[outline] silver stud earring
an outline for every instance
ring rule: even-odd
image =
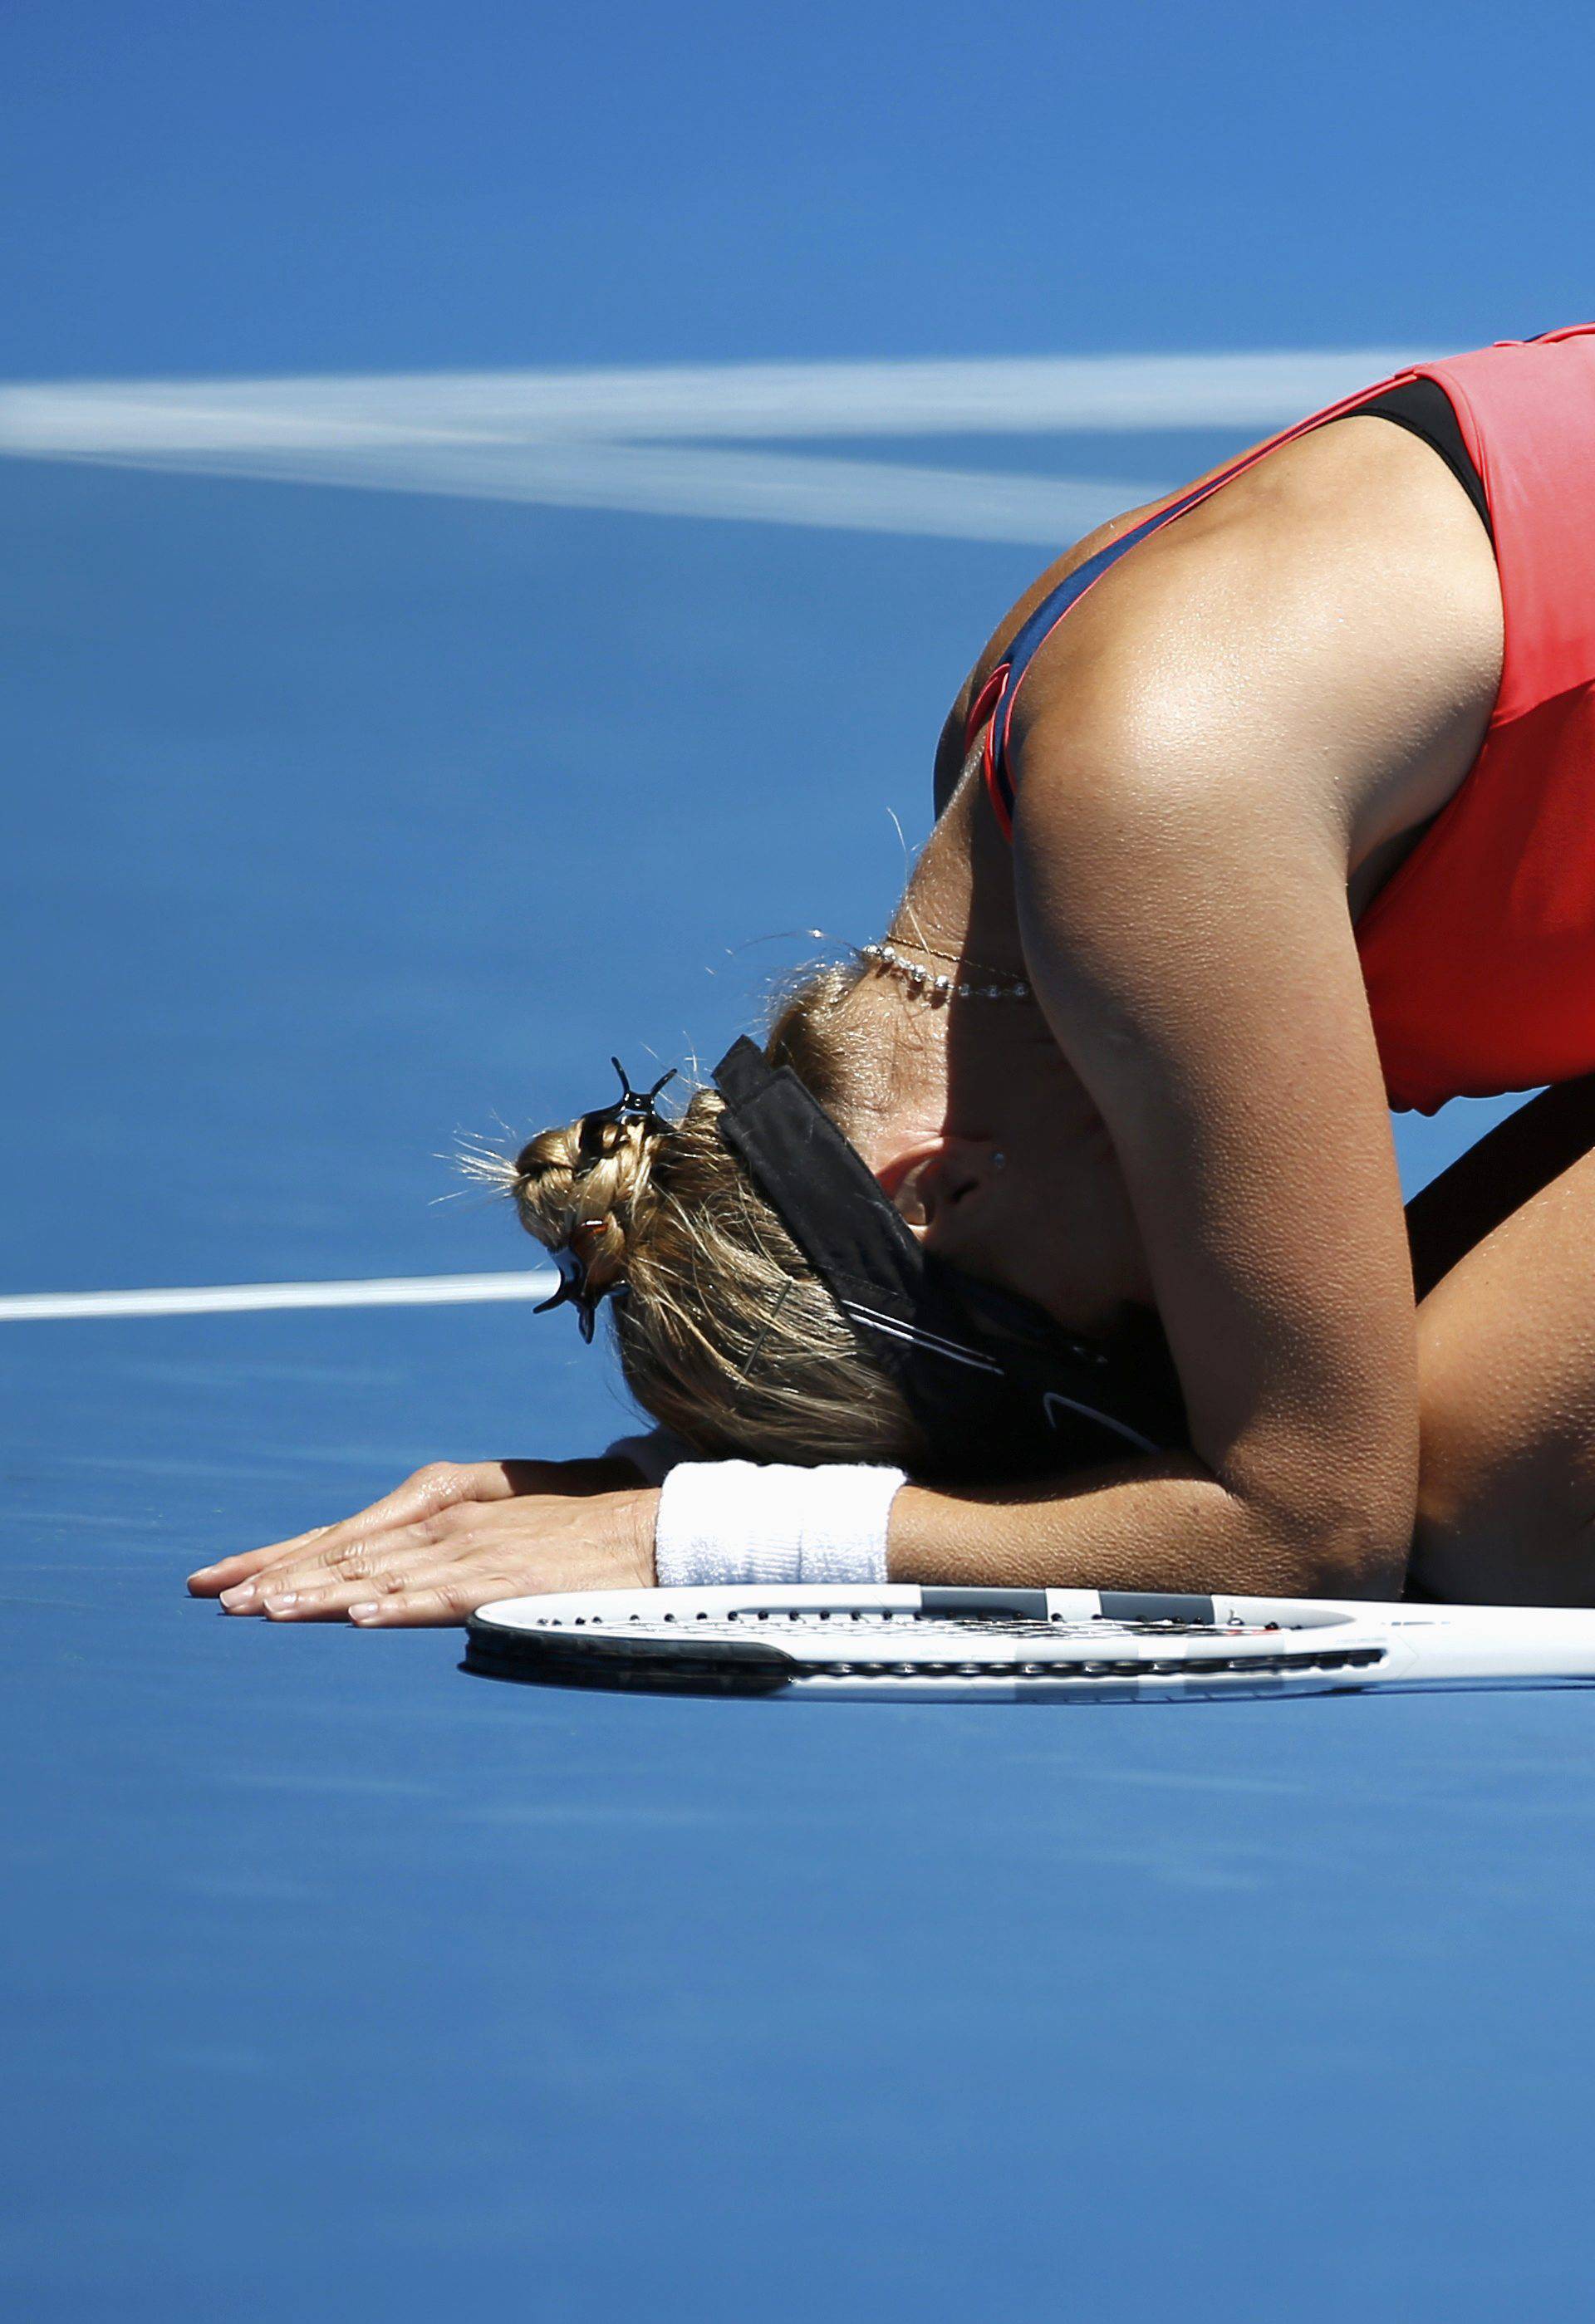
[[[1007,1156],[1000,1151],[994,1151],[991,1159],[991,1166],[994,1171],[1002,1170],[1007,1165]]]

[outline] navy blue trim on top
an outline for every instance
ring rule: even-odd
[[[1047,595],[1017,632],[1001,666],[1001,685],[991,715],[988,757],[992,788],[1005,816],[1011,819],[1016,790],[1008,765],[1007,728],[1014,695],[1036,653],[1062,618],[1111,566],[1140,541],[1231,482],[1227,475],[1207,481],[1095,553]],[[1362,403],[1328,414],[1316,425],[1332,425],[1336,420],[1369,416],[1382,418],[1410,431],[1435,449],[1466,491],[1493,542],[1493,528],[1482,479],[1468,450],[1453,406],[1439,382],[1415,375],[1369,396]],[[937,814],[945,801],[937,797]]]
[[[1203,497],[1210,488],[1204,484],[1138,525],[1094,554],[1048,594],[1015,634],[1005,658],[1006,674],[991,715],[990,758],[993,781],[1010,816],[1015,798],[1007,766],[1007,724],[1013,696],[1035,655],[1057,623],[1086,591],[1129,549]]]

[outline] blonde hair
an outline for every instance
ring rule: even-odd
[[[900,1391],[888,1372],[868,1360],[824,1285],[718,1131],[719,1093],[698,1087],[679,1118],[654,1125],[634,1120],[608,1126],[602,1157],[582,1167],[579,1122],[541,1131],[509,1163],[485,1166],[515,1200],[523,1227],[549,1249],[572,1248],[594,1293],[624,1282],[624,1296],[608,1303],[627,1387],[643,1408],[706,1456],[766,1458],[811,1465],[842,1459],[919,1463],[927,1449]],[[769,1030],[766,1056],[791,1069],[844,1130],[856,1086],[839,1009],[860,982],[857,968],[827,966],[790,988]]]

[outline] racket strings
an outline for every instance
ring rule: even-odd
[[[1214,1624],[1179,1619],[1138,1622],[1000,1616],[973,1622],[913,1609],[764,1607],[738,1609],[687,1609],[678,1614],[549,1614],[533,1626],[552,1646],[559,1635],[691,1650],[694,1645],[762,1643],[794,1655],[797,1677],[1049,1680],[1056,1683],[1323,1674],[1376,1667],[1386,1656],[1379,1642],[1333,1643],[1334,1630],[1316,1634],[1276,1624]],[[1007,1651],[982,1654],[983,1645]],[[1157,1649],[1178,1646],[1165,1657]]]
[[[1128,1624],[1094,1619],[1071,1620],[1065,1618],[987,1617],[978,1622],[911,1609],[782,1608],[761,1607],[717,1612],[697,1609],[680,1614],[551,1614],[537,1618],[534,1627],[553,1629],[588,1629],[607,1634],[671,1638],[690,1632],[703,1638],[745,1637],[761,1627],[817,1638],[830,1632],[931,1635],[966,1640],[973,1635],[1003,1639],[1045,1638],[1064,1643],[1129,1637],[1231,1638],[1279,1634],[1277,1625],[1215,1625],[1177,1620]]]
[[[1213,1655],[1160,1660],[1155,1657],[1074,1656],[1030,1662],[920,1659],[897,1661],[865,1659],[814,1661],[808,1667],[816,1674],[945,1677],[985,1676],[1008,1680],[1033,1678],[1061,1683],[1103,1679],[1147,1681],[1163,1678],[1190,1680],[1232,1674],[1255,1678],[1290,1674],[1320,1674],[1377,1667],[1384,1659],[1384,1649],[1375,1646],[1329,1652],[1312,1650],[1248,1655]]]

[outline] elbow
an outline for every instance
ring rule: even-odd
[[[1398,1534],[1385,1526],[1370,1525],[1364,1515],[1355,1520],[1336,1525],[1315,1525],[1308,1536],[1300,1535],[1285,1547],[1283,1561],[1288,1578],[1278,1595],[1314,1599],[1393,1600],[1402,1595],[1410,1548],[1410,1526]]]
[[[1343,1552],[1319,1557],[1313,1568],[1305,1586],[1288,1594],[1312,1598],[1393,1602],[1403,1595],[1408,1557],[1404,1550],[1354,1554]]]
[[[1270,1461],[1236,1463],[1219,1477],[1231,1497],[1242,1534],[1249,1536],[1258,1565],[1267,1564],[1275,1578],[1268,1585],[1270,1594],[1305,1599],[1394,1600],[1402,1595],[1413,1543],[1417,1499],[1416,1448],[1401,1438],[1382,1445],[1369,1429],[1360,1446],[1309,1441],[1281,1448]]]
[[[1312,1512],[1251,1512],[1259,1536],[1259,1563],[1266,1563],[1270,1575],[1267,1594],[1305,1599],[1393,1600],[1403,1593],[1414,1524],[1405,1508],[1385,1508],[1372,1496],[1356,1507],[1317,1508]]]

